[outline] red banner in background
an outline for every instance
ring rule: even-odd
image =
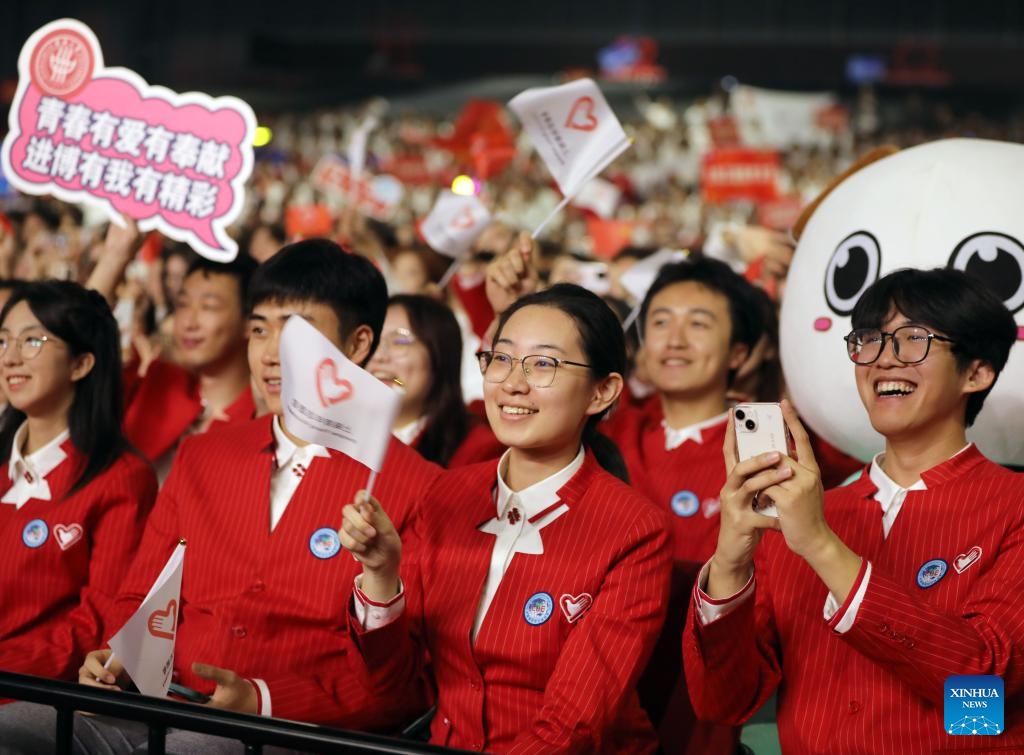
[[[760,203],[776,199],[778,195],[778,181],[780,170],[780,157],[776,151],[739,148],[713,150],[705,156],[701,169],[701,190],[704,201],[710,204],[720,204],[737,200],[746,200]]]

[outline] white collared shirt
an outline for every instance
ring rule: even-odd
[[[399,428],[392,431],[393,436],[407,446],[413,443],[426,425],[427,417],[423,416]]]
[[[565,467],[552,475],[518,492],[512,491],[503,478],[507,475],[510,451],[506,451],[499,461],[497,472],[497,485],[495,498],[496,516],[479,527],[480,531],[496,535],[488,572],[474,621],[471,637],[474,641],[502,579],[516,553],[539,555],[544,553],[540,530],[570,510],[567,504],[559,505],[558,491],[570,480],[583,464],[585,453],[582,446],[574,459]]]
[[[270,531],[276,527],[301,481],[315,458],[320,457],[329,458],[328,450],[323,446],[311,443],[300,447],[289,439],[280,426],[280,417],[275,416],[272,423],[272,428],[275,445],[276,467],[271,477],[270,488]]]
[[[723,422],[728,415],[728,411],[706,420],[678,429],[670,427],[665,419],[661,423],[665,433],[665,451],[672,451],[688,440],[701,444],[703,440],[702,431]]]
[[[496,517],[479,526],[480,531],[495,535],[488,573],[478,606],[471,634],[471,642],[474,642],[484,618],[515,553],[538,555],[544,553],[540,530],[569,511],[569,506],[563,503],[559,505],[558,491],[575,475],[584,462],[585,453],[583,447],[567,466],[550,476],[518,492],[512,491],[505,482],[509,450],[502,456],[498,463],[495,496]],[[400,584],[399,594],[385,604],[372,603],[361,591],[361,574],[355,578],[355,595],[354,608],[356,619],[368,630],[379,628],[395,620],[405,608],[404,590]]]
[[[5,493],[0,502],[12,504],[18,509],[30,499],[51,500],[51,490],[45,477],[64,461],[67,457],[61,446],[70,437],[67,428],[45,445],[27,456],[23,456],[22,448],[27,430],[27,420],[18,429],[13,440],[8,467],[8,475],[12,483],[11,488]]]

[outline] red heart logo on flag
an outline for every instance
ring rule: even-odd
[[[150,634],[155,637],[173,640],[175,635],[177,608],[177,604],[175,600],[170,600],[165,609],[155,611],[148,617],[147,627]]]
[[[451,228],[460,229],[469,229],[473,227],[475,223],[474,215],[471,208],[467,206],[462,209],[452,220],[449,225]]]
[[[578,596],[574,596],[567,594],[562,595],[559,602],[562,610],[569,622],[573,623],[581,617],[593,604],[593,597],[588,593],[583,593]]]
[[[66,550],[80,540],[84,533],[83,529],[79,523],[74,523],[70,525],[57,524],[54,528],[54,532],[58,545],[62,551]]]
[[[323,360],[317,367],[317,390],[319,398],[323,407],[327,407],[345,401],[353,395],[353,385],[347,380],[338,378],[336,365],[333,360],[328,358]]]
[[[583,96],[576,100],[571,109],[565,123],[565,127],[588,132],[594,130],[598,124],[598,120],[594,114],[594,102],[592,98],[588,96]]]

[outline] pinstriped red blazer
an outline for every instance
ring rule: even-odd
[[[149,464],[133,453],[127,452],[83,488],[67,495],[86,461],[68,439],[61,447],[68,457],[47,475],[52,500],[30,499],[20,508],[0,502],[0,669],[55,678],[75,679],[84,655],[105,640],[103,623],[112,611],[114,599],[134,555],[146,517],[156,496],[156,478]],[[6,461],[0,469],[0,497],[11,487]]]
[[[429,651],[439,699],[431,741],[454,747],[501,752],[650,752],[656,745],[653,729],[638,704],[635,685],[663,622],[670,575],[671,533],[664,515],[628,487],[602,470],[589,453],[581,469],[558,493],[570,510],[542,529],[543,555],[515,553],[472,646],[469,638],[494,545],[494,536],[477,530],[481,523],[494,518],[495,463],[484,463],[446,472],[429,491],[403,566],[408,606],[397,621],[369,633],[350,623],[366,665],[358,668],[381,694],[400,689],[418,674],[422,647]]]
[[[849,485],[826,492],[825,513],[830,525],[850,548],[872,563],[872,573],[854,625],[846,634],[837,634],[821,615],[828,590],[803,560],[788,550],[780,533],[767,532],[755,557],[755,598],[709,626],[699,626],[691,609],[683,644],[686,674],[696,710],[705,717],[732,722],[744,721],[778,686],[778,718],[781,746],[786,753],[1024,752],[1024,606],[1018,594],[1024,581],[1024,477],[989,462],[974,446],[921,475],[928,490],[909,492],[887,539],[883,539],[880,507],[872,497],[876,491],[867,473]],[[1001,675],[1005,683],[1006,732],[998,737],[949,736],[943,729],[944,681],[949,675]],[[946,565],[922,580],[922,567],[938,558]]]
[[[273,533],[269,528],[269,489],[275,459],[270,415],[189,438],[183,443],[151,515],[134,565],[117,602],[122,623],[136,609],[180,538],[187,538],[174,669],[183,684],[207,692],[213,685],[191,673],[191,662],[200,661],[233,670],[245,677],[267,681],[274,716],[358,728],[378,728],[400,723],[417,700],[373,701],[348,673],[346,607],[358,565],[343,548],[326,558],[317,557],[310,541],[320,528],[340,527],[343,508],[366,483],[370,469],[345,456],[331,451],[331,458],[314,458]],[[416,501],[441,470],[396,440],[392,440],[374,491],[399,529],[406,527]]]
[[[125,370],[125,410],[124,430],[131,443],[148,459],[155,461],[173,448],[201,414],[202,406],[199,395],[197,379],[193,374],[173,363],[157,360],[151,364],[144,378],[139,378],[131,366]],[[229,423],[248,421],[254,416],[256,409],[250,387],[246,387],[225,412]],[[225,421],[213,420],[211,428],[220,427]]]

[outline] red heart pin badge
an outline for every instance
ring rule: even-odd
[[[173,640],[175,635],[177,611],[177,604],[175,600],[170,600],[165,609],[152,612],[148,618],[147,627],[150,634],[155,637]]]
[[[339,378],[337,372],[337,366],[333,360],[328,358],[323,360],[317,367],[317,390],[320,401],[324,408],[345,401],[353,395],[353,386],[348,380]]]
[[[563,594],[560,598],[560,606],[568,621],[573,623],[584,615],[593,603],[593,597],[588,593],[582,593],[578,596],[574,596],[567,594]]]
[[[598,120],[594,114],[594,102],[592,98],[588,96],[583,96],[576,100],[571,109],[564,125],[567,128],[588,132],[594,130],[598,124]]]
[[[65,551],[81,539],[84,533],[83,529],[79,523],[74,523],[69,525],[59,524],[55,525],[54,530],[54,534],[57,542],[61,550]]]
[[[974,546],[965,553],[960,554],[954,558],[953,563],[955,571],[959,574],[963,572],[977,561],[979,560],[982,554],[982,550],[980,546]]]

